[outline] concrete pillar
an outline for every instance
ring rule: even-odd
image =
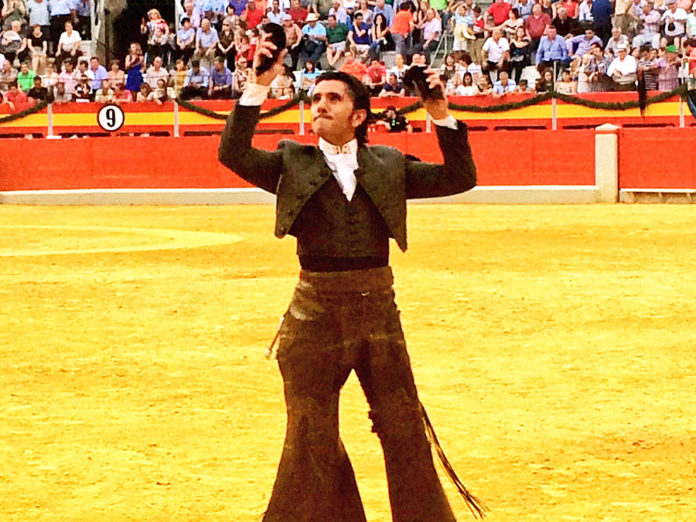
[[[595,141],[595,184],[597,191],[597,202],[612,203],[617,203],[619,196],[618,173],[618,133],[619,127],[611,124],[605,124],[596,128]]]

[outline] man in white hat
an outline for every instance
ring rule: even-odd
[[[326,50],[327,35],[326,30],[323,24],[317,24],[318,16],[314,13],[309,13],[306,19],[307,23],[302,29],[304,44],[304,48],[302,54],[305,60],[311,60],[315,63],[317,63]]]
[[[635,90],[635,85],[637,78],[637,63],[634,57],[628,53],[628,45],[622,44],[617,47],[618,56],[610,63],[606,73],[613,81],[613,90],[618,91],[628,91]]]

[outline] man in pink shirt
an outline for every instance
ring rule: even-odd
[[[525,27],[531,39],[531,43],[530,46],[532,53],[536,52],[541,38],[545,33],[547,28],[551,25],[552,21],[548,14],[543,12],[541,4],[536,3],[533,7],[532,14],[525,22]]]

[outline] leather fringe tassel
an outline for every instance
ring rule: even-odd
[[[484,518],[488,508],[477,498],[469,492],[457,475],[452,465],[446,456],[442,447],[439,442],[432,424],[422,403],[420,404],[426,431],[427,437],[430,443],[434,448],[439,459],[448,477],[457,489],[475,518]]]

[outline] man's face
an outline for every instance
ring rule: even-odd
[[[156,57],[153,62],[154,67],[156,70],[160,68],[162,64],[162,58],[160,57]]]
[[[210,21],[206,18],[204,18],[201,22],[201,28],[205,31],[207,31],[210,27]]]
[[[333,15],[328,17],[328,23],[329,27],[333,28],[337,25],[337,21],[335,15],[334,17]]]
[[[215,61],[214,66],[218,72],[223,70],[223,63],[218,61]]]
[[[354,15],[355,25],[359,27],[362,24],[363,20],[362,14],[358,15]]]
[[[533,15],[537,16],[541,14],[542,10],[542,8],[540,4],[535,4],[532,9],[532,11]]]
[[[317,84],[312,95],[311,111],[312,119],[312,129],[315,134],[332,144],[341,145],[353,139],[355,135],[355,129],[365,120],[366,114],[364,110],[355,111],[353,101],[348,94],[346,86],[342,81],[334,80],[324,80]]]
[[[553,26],[549,26],[547,30],[548,37],[551,41],[552,40],[556,37],[557,33],[557,31],[555,27]]]
[[[402,55],[400,54],[396,54],[395,57],[395,64],[400,67],[404,64],[404,59]]]
[[[95,71],[98,69],[99,65],[99,60],[95,58],[92,58],[90,61],[91,69]]]
[[[81,72],[85,72],[87,69],[87,63],[83,61],[79,63],[79,69]]]
[[[426,12],[426,19],[429,21],[433,20],[434,16],[435,18],[435,13],[433,9],[428,9]]]
[[[279,10],[279,2],[276,0],[274,0],[272,5],[273,7],[274,12],[280,11]]]
[[[392,85],[396,85],[397,83],[397,79],[396,75],[392,74],[390,74],[388,78],[389,83]]]
[[[501,71],[500,74],[500,80],[502,84],[502,85],[506,85],[508,83],[509,77],[507,72],[503,71]]]
[[[585,31],[585,35],[587,40],[591,40],[594,36],[594,31],[589,29]]]

